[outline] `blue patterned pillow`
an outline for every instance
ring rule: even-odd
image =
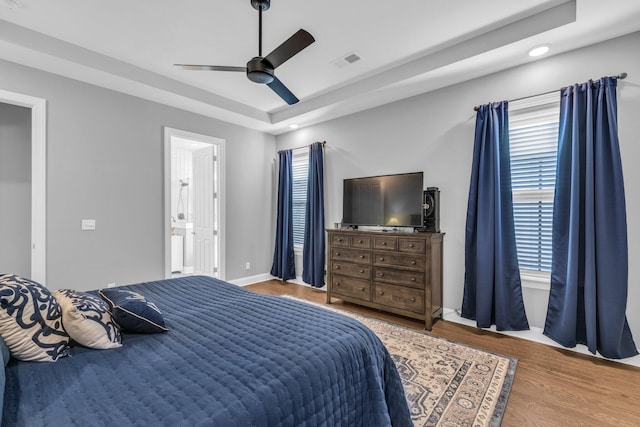
[[[33,281],[9,274],[0,275],[0,333],[11,353],[12,357],[26,361],[55,361],[59,358],[68,354],[69,337],[62,326],[62,316],[60,308],[56,300],[45,287]]]
[[[84,292],[66,289],[51,292],[59,304],[62,311],[62,323],[69,336],[78,343],[86,347],[97,349],[107,349],[120,347],[122,341],[120,332],[111,315],[109,307],[101,298]]]
[[[146,300],[144,296],[132,291],[117,289],[103,289],[99,291],[100,296],[107,302],[114,320],[123,331],[137,333],[155,333],[167,331],[161,312],[155,304]]]

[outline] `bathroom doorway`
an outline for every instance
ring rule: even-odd
[[[195,274],[202,274],[224,279],[224,275],[223,178],[223,164],[224,140],[217,138],[169,128],[165,128],[165,248],[165,277],[173,277]]]

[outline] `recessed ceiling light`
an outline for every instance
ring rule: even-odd
[[[540,56],[546,54],[549,50],[551,45],[545,44],[544,45],[540,45],[532,48],[528,51],[528,55],[532,57],[535,57]]]
[[[296,129],[300,126],[297,124],[291,124],[288,126],[292,129]]]

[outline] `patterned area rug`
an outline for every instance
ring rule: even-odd
[[[383,321],[367,317],[324,305],[314,304],[323,308],[333,310],[356,319],[375,332],[388,349],[400,373],[415,426],[471,427],[500,426],[513,380],[517,363],[517,359],[488,352]]]

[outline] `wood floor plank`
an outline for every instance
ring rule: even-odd
[[[550,346],[450,322],[439,321],[434,324],[431,334],[489,351],[517,358],[519,362],[506,410],[503,419],[502,426],[534,426],[538,427],[593,426],[640,427],[640,368],[584,355]],[[322,291],[277,280],[271,280],[247,286],[246,289],[263,294],[294,296],[308,301],[325,304],[327,295]],[[418,330],[424,330],[423,322],[339,301],[332,304],[337,307]]]

